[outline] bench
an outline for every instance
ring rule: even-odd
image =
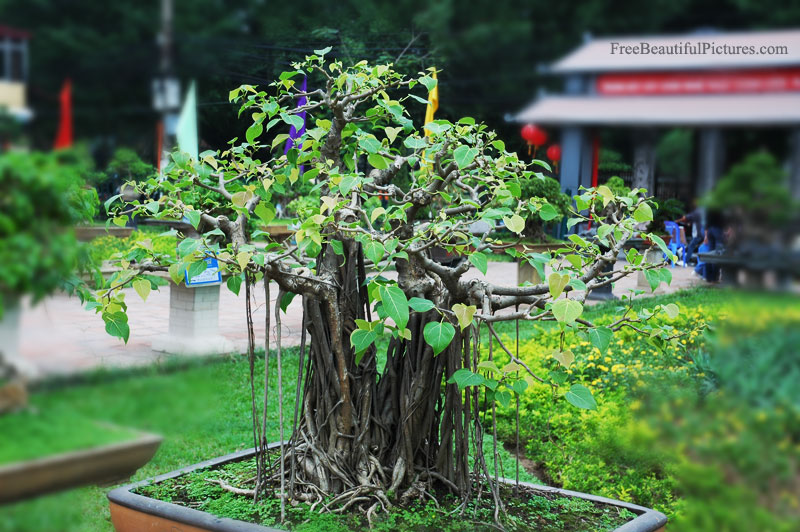
[[[700,261],[719,266],[720,270],[720,283],[735,286],[745,286],[751,288],[767,288],[769,284],[768,275],[774,275],[774,288],[779,289],[787,289],[793,278],[800,276],[800,251],[779,251],[772,248],[767,248],[758,253],[753,250],[747,253],[701,253],[697,255]]]

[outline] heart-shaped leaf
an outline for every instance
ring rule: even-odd
[[[455,328],[448,322],[430,322],[424,327],[423,334],[425,340],[433,349],[435,355],[437,355],[449,346],[455,335]]]
[[[576,358],[571,350],[562,351],[556,350],[553,353],[553,357],[565,368],[569,368]]]
[[[474,373],[467,369],[463,368],[454,372],[452,376],[448,379],[447,383],[456,384],[461,389],[471,386],[478,386],[484,383],[485,379],[479,374]]]
[[[549,290],[553,298],[556,299],[562,294],[564,289],[569,282],[570,278],[568,274],[562,274],[558,272],[552,272],[548,278],[548,282]]]
[[[473,305],[468,306],[458,303],[452,306],[452,309],[456,316],[462,331],[468,327],[472,322],[473,317],[477,310],[477,306]]]
[[[511,231],[520,235],[525,225],[525,221],[519,214],[515,214],[510,217],[503,217],[503,221],[506,227]]]
[[[638,222],[648,222],[653,220],[653,213],[651,207],[646,203],[641,203],[636,209],[633,214],[633,218]]]
[[[469,261],[482,273],[486,275],[488,268],[488,258],[484,253],[480,252],[473,252],[468,257]]]
[[[143,279],[138,279],[132,282],[133,288],[142,299],[145,302],[151,291],[151,284],[149,280]]]
[[[574,406],[579,408],[593,410],[597,408],[597,404],[589,389],[580,384],[573,384],[570,389],[565,395],[565,399]]]
[[[459,169],[463,169],[472,163],[478,153],[478,149],[462,145],[455,149],[453,153],[454,159]]]
[[[613,336],[613,332],[608,327],[596,327],[598,328],[588,330],[589,339],[593,345],[599,349],[601,353],[604,353],[607,349]]]
[[[566,298],[565,299],[561,299],[554,302],[552,308],[552,312],[557,321],[564,323],[572,323],[583,313],[583,306],[580,302]]]

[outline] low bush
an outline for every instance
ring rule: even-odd
[[[574,352],[575,362],[565,371],[591,389],[598,402],[597,410],[578,410],[562,398],[563,392],[540,384],[520,395],[520,434],[527,456],[535,461],[545,482],[569,489],[594,493],[652,507],[667,513],[677,530],[797,530],[799,502],[796,481],[800,472],[800,402],[795,388],[800,365],[795,355],[800,348],[800,301],[787,297],[751,296],[720,292],[698,291],[657,299],[660,304],[679,300],[680,314],[669,324],[687,334],[675,344],[657,347],[638,335],[618,331],[605,353],[570,332],[563,341]],[[520,357],[537,373],[546,375],[560,364],[550,355],[561,341],[557,328],[538,325],[519,342]],[[507,408],[498,408],[498,429],[502,440],[514,443],[516,436],[514,402]],[[592,321],[608,324],[609,304],[592,312]]]

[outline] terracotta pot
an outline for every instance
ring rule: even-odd
[[[252,457],[255,453],[254,449],[249,449],[197,464],[150,479],[115,489],[108,494],[112,522],[117,532],[139,532],[145,530],[149,532],[278,532],[277,529],[231,519],[216,517],[208,513],[150,498],[133,493],[135,488],[177,477],[198,470]],[[665,515],[647,508],[619,501],[571,491],[521,482],[520,484],[538,491],[579,498],[626,509],[638,516],[617,529],[616,532],[663,532],[667,519]],[[271,448],[276,447],[280,444],[274,443]],[[510,484],[514,481],[504,480]]]

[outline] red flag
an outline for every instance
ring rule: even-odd
[[[58,132],[54,144],[54,149],[68,148],[72,146],[73,142],[72,108],[71,101],[71,82],[68,78],[64,83],[60,92],[59,98],[60,102],[60,120]]]

